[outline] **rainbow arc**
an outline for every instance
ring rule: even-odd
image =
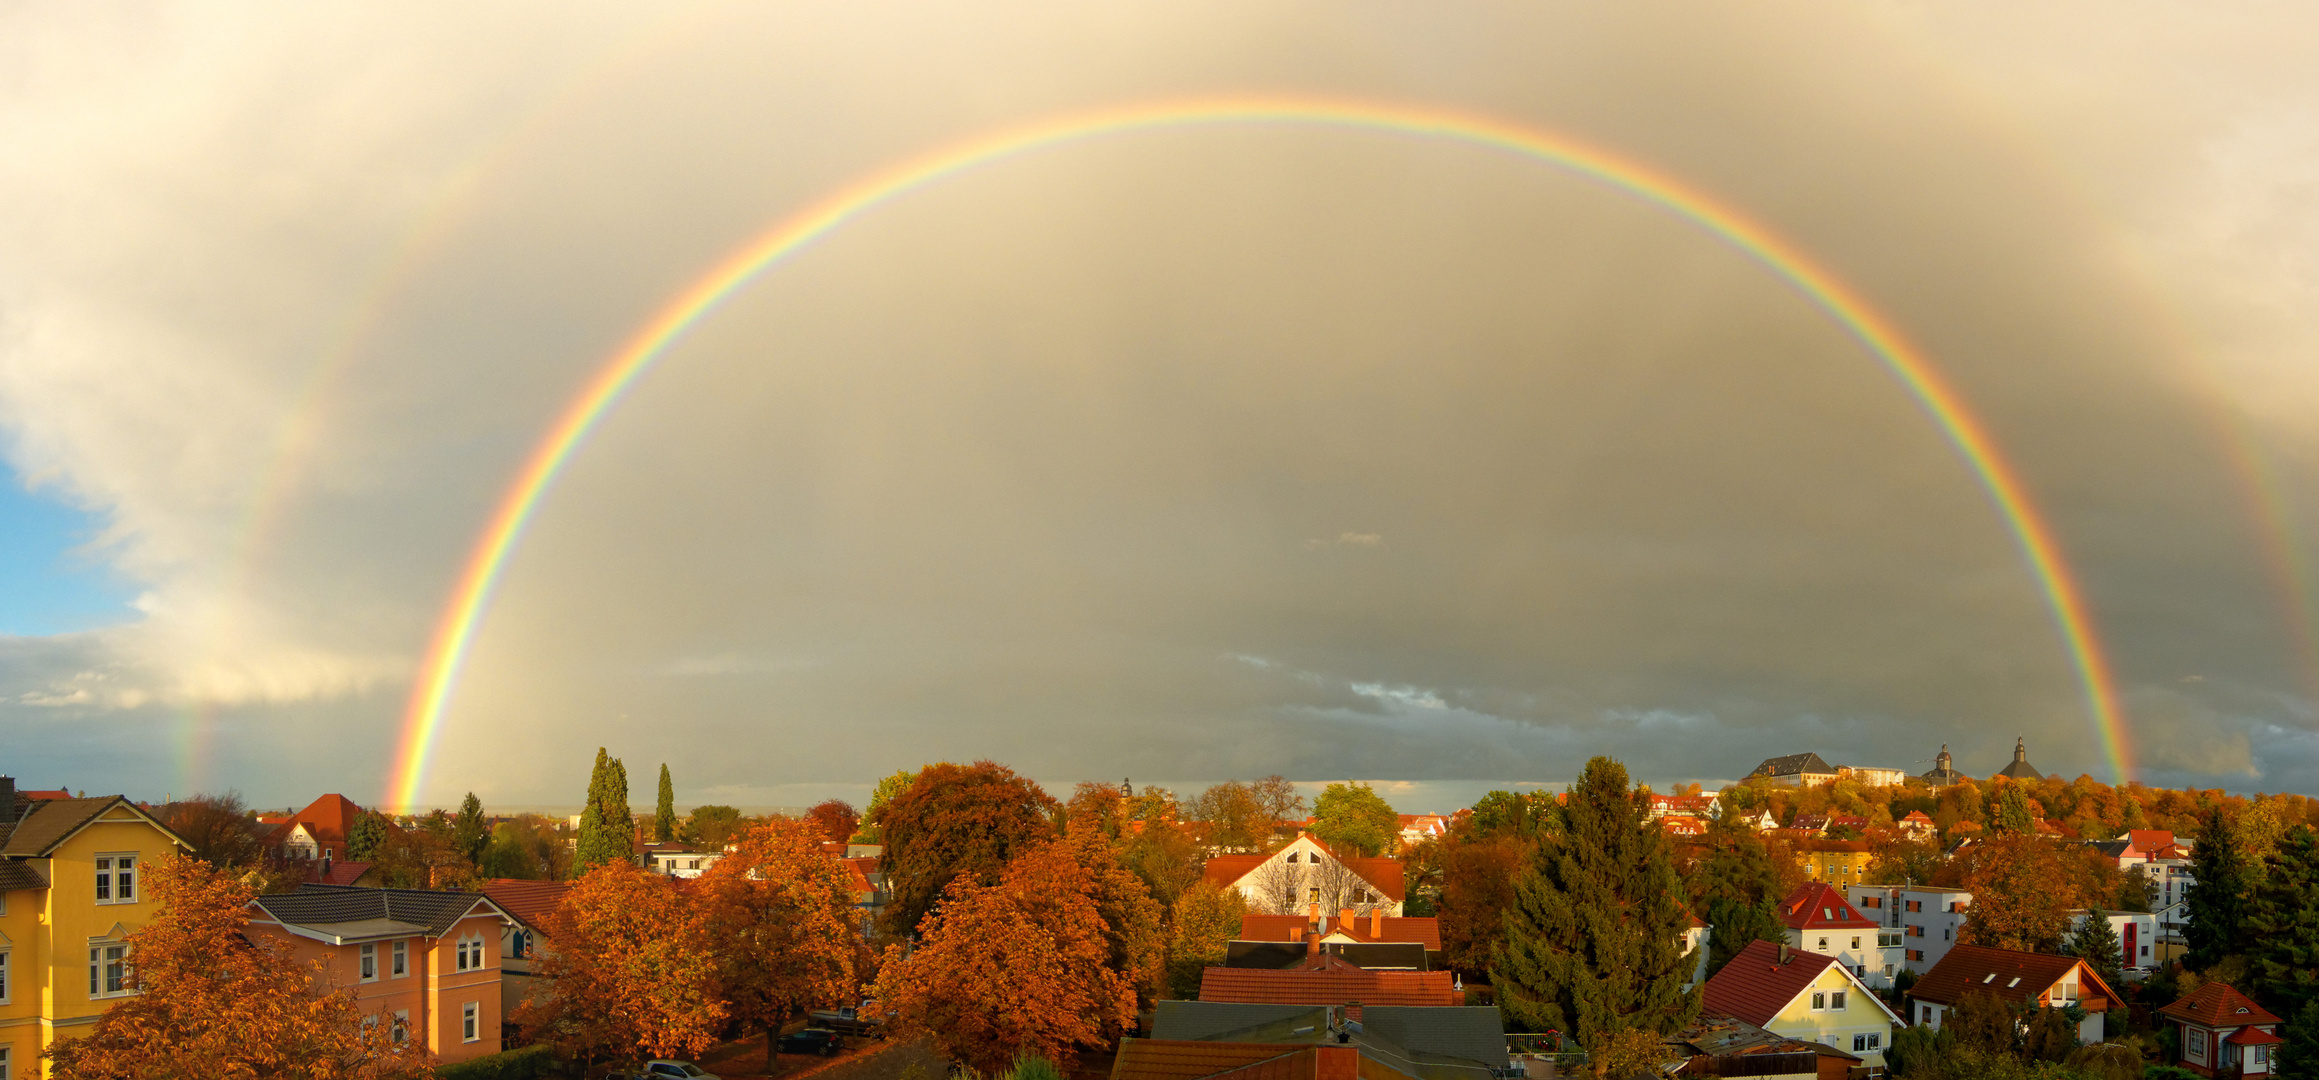
[[[2051,526],[1987,428],[1939,367],[1864,297],[1790,241],[1726,203],[1647,164],[1545,129],[1448,109],[1309,97],[1236,97],[1140,104],[1068,114],[963,140],[868,175],[774,225],[705,272],[670,300],[597,369],[533,449],[484,528],[440,618],[411,692],[389,786],[394,806],[417,806],[431,755],[479,626],[509,560],[540,504],[591,432],[671,346],[733,295],[807,246],[879,207],[956,175],[1026,153],[1100,138],[1184,128],[1298,126],[1450,140],[1509,154],[1591,180],[1658,207],[1724,242],[1788,285],[1826,315],[1899,381],[1970,469],[2010,532],[2051,614],[2113,774],[2121,783],[2134,771],[2130,742],[2118,706],[2113,674],[2083,597]]]

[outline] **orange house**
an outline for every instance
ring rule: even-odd
[[[250,931],[275,935],[289,942],[299,960],[323,963],[326,980],[334,987],[352,987],[363,1011],[393,1025],[397,1038],[419,1038],[442,1063],[456,1063],[501,1050],[502,997],[500,954],[508,914],[480,893],[366,888],[309,884],[292,893],[256,897],[249,909]]]

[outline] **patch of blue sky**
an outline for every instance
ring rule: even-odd
[[[137,615],[131,604],[138,591],[88,551],[88,545],[101,533],[104,523],[99,517],[31,490],[14,474],[0,473],[0,635],[40,636],[92,629],[131,621]]]

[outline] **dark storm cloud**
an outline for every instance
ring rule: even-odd
[[[1038,777],[1145,775],[1559,782],[1605,751],[1650,777],[1727,779],[1782,751],[1921,769],[1941,741],[1985,772],[2024,734],[2047,770],[2106,772],[2057,631],[2001,519],[1919,406],[1827,317],[1726,244],[1623,194],[1476,147],[1345,131],[1224,129],[1120,137],[993,164],[892,203],[784,265],[696,328],[586,445],[526,536],[476,649],[441,748],[437,789],[554,803],[594,745],[672,766],[688,788],[759,803],[940,758],[999,757]],[[2131,61],[2151,40],[2116,41],[2065,90],[2040,90],[2053,59],[1980,40],[1981,22],[1783,10],[1466,11],[1276,8],[1054,10],[1005,22],[901,7],[779,16],[737,8],[643,28],[597,13],[504,65],[475,41],[444,52],[410,20],[358,81],[286,59],[306,26],[250,47],[242,63],[333,88],[347,127],[316,148],[182,138],[161,181],[119,189],[172,227],[78,255],[52,240],[5,297],[25,327],[1,390],[23,467],[57,472],[123,520],[152,614],[103,653],[14,664],[0,696],[57,695],[112,663],[147,701],[231,704],[217,759],[321,761],[282,736],[327,715],[364,752],[332,752],[349,791],[376,792],[405,678],[462,555],[520,456],[589,371],[667,295],[784,212],[902,154],[1004,121],[1097,102],[1261,87],[1446,104],[1550,126],[1635,153],[1749,210],[1837,269],[1942,361],[2019,464],[2090,590],[2152,778],[2310,789],[2310,701],[2213,420],[2217,400],[2271,367],[2186,362],[2119,237],[2207,252],[2210,280],[2260,280],[2260,258],[2158,229],[2147,204],[2211,191],[2212,177],[2117,184],[2118,217],[2088,209],[2069,162],[2168,159],[2230,127],[2231,100],[2170,113],[2137,135]],[[218,433],[276,422],[331,320],[289,311],[376,308],[298,471],[297,494],[254,573],[233,562],[263,444]],[[244,131],[281,97],[197,66],[175,84],[115,73],[127,115],[165,88],[195,87],[196,131]],[[192,209],[233,176],[322,192],[386,159],[399,176],[282,208],[253,193],[223,225]],[[172,292],[200,274],[147,269],[127,291],[98,271],[167,253],[252,295],[194,318]],[[132,133],[52,139],[49,163],[10,182],[56,196]],[[2025,153],[2090,78],[2118,112]],[[363,275],[416,227],[431,239],[388,292]],[[72,81],[52,75],[9,103],[14,124],[38,117]],[[288,279],[313,300],[286,306],[250,284]],[[2301,331],[2289,320],[2249,338],[2252,356]],[[129,335],[88,312],[138,314]]]

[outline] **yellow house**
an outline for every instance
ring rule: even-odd
[[[114,1000],[132,992],[125,937],[151,920],[159,907],[146,893],[146,867],[190,845],[123,797],[48,799],[18,799],[12,779],[0,778],[0,866],[0,1080],[45,1076],[41,1052],[57,1040],[83,1034]]]
[[[1842,887],[1865,881],[1869,867],[1874,857],[1868,842],[1816,839],[1798,841],[1795,849],[1798,860],[1802,863],[1808,878]]]
[[[1893,1032],[1901,1021],[1880,998],[1833,956],[1758,940],[1734,957],[1709,980],[1703,989],[1702,1014],[1726,1014],[1784,1037],[1821,1043],[1852,1054],[1879,1071]]]

